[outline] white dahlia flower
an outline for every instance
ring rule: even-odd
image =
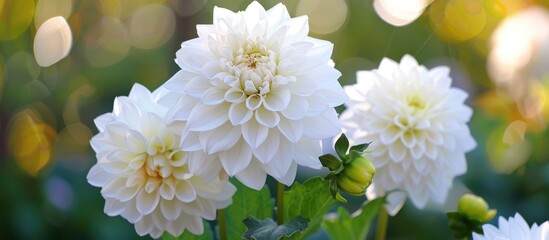
[[[490,224],[483,225],[483,235],[473,233],[473,240],[549,240],[549,222],[547,221],[539,226],[537,224],[533,224],[531,228],[519,213],[516,213],[514,217],[510,217],[508,221],[504,217],[500,217],[498,222],[499,228],[496,227]]]
[[[286,185],[291,185],[295,178],[297,165],[315,168],[322,168],[318,156],[322,155],[321,139],[337,135],[341,130],[336,111],[332,108],[343,103],[347,98],[337,79],[342,74],[329,64],[333,46],[330,42],[308,37],[308,20],[306,16],[291,18],[285,6],[280,4],[267,11],[257,2],[252,2],[245,11],[235,13],[226,9],[215,7],[212,25],[197,25],[198,38],[184,42],[178,52],[176,62],[182,69],[163,86],[171,93],[160,102],[171,107],[175,102],[174,96],[179,96],[181,104],[175,104],[179,109],[176,114],[177,118],[188,122],[182,146],[186,150],[202,149],[209,154],[218,155],[223,167],[230,176],[234,176],[248,187],[259,189],[264,185],[267,173]]]
[[[372,185],[367,189],[367,197],[370,199],[385,195],[389,191],[397,190],[388,196],[387,210],[392,216],[397,213],[408,196],[416,207],[423,208],[429,200],[440,203],[444,202],[454,177],[466,172],[465,152],[472,150],[476,144],[470,133],[467,123],[471,118],[472,110],[464,104],[467,94],[462,90],[450,87],[449,68],[442,66],[429,70],[419,65],[413,57],[405,55],[399,64],[389,59],[383,59],[378,69],[371,71],[359,71],[357,77],[357,84],[344,87],[350,99],[346,104],[347,110],[342,114],[341,119],[344,131],[353,144],[371,142],[372,152],[367,155],[371,160],[376,168],[377,173]]]
[[[202,152],[185,152],[180,149],[181,133],[185,127],[185,123],[181,121],[171,121],[166,109],[153,101],[156,94],[152,94],[144,87],[135,83],[128,97],[119,97],[115,99],[113,112],[102,115],[94,120],[100,132],[92,138],[91,145],[95,151],[98,162],[90,170],[87,176],[88,181],[91,185],[102,188],[101,193],[105,200],[104,212],[110,216],[120,215],[135,225],[136,232],[142,236],[149,234],[152,238],[158,238],[166,231],[175,236],[180,236],[185,229],[194,234],[201,234],[203,230],[203,219],[212,220],[216,218],[216,209],[228,207],[236,188],[230,184],[219,163]]]

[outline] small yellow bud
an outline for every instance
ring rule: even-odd
[[[339,189],[351,195],[359,196],[364,194],[367,188],[371,183],[375,174],[375,169],[373,165],[370,160],[362,156],[358,156],[350,161],[350,163],[345,166],[342,172],[337,175],[337,184]]]
[[[486,201],[482,198],[472,194],[464,194],[460,199],[458,203],[458,212],[459,212],[465,215],[470,219],[475,220],[482,222],[486,222],[490,220],[495,216],[496,212],[495,210],[490,210]]]

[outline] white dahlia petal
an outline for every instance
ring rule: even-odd
[[[254,159],[249,163],[247,167],[235,175],[235,176],[240,182],[249,187],[256,190],[260,190],[265,184],[267,174],[259,161]]]
[[[205,151],[209,154],[221,151],[225,151],[228,150],[234,146],[241,135],[241,130],[237,128],[233,128],[231,124],[226,123],[213,131],[203,132],[199,132],[199,140],[202,147]]]
[[[133,199],[127,202],[126,204],[126,207],[123,213],[121,214],[120,215],[127,219],[129,222],[134,224],[138,222],[143,219],[143,215],[140,214],[135,206],[135,199]]]
[[[136,200],[137,198],[137,208],[140,213],[144,215],[150,214],[150,213],[156,209],[160,200],[160,196],[157,190],[155,188],[152,192],[148,193],[145,189],[141,189],[138,194]]]
[[[105,126],[112,122],[116,120],[116,117],[111,113],[106,113],[94,119],[94,122],[100,132],[105,130]]]
[[[184,85],[183,89],[185,93],[191,96],[200,98],[211,86],[210,82],[209,82],[204,78],[200,76],[196,77],[194,77],[190,79],[184,79],[186,78],[178,79],[173,79],[179,81],[181,80],[186,81],[186,85]],[[171,90],[178,85],[182,85],[173,83],[170,85],[165,86]],[[181,90],[180,88],[179,91]]]
[[[132,102],[132,100],[127,97],[118,97],[114,100],[113,113],[114,115],[119,118],[124,118],[124,119],[129,127],[133,129],[137,128],[139,121],[137,120],[141,118],[141,114],[139,110]]]
[[[266,140],[268,136],[269,128],[264,126],[256,121],[249,121],[249,122],[243,125],[242,125],[241,129],[242,131],[242,135],[245,141],[249,144],[251,148],[256,148],[260,145]]]
[[[270,111],[275,112],[282,111],[282,110],[286,109],[290,101],[291,95],[290,91],[286,89],[283,88],[277,89],[276,88],[271,91],[269,95],[265,96],[264,103],[265,108]]]
[[[226,89],[216,88],[209,88],[202,96],[202,102],[207,105],[215,105],[219,104],[223,102],[225,98]]]
[[[249,109],[246,105],[246,104],[241,102],[239,103],[235,103],[231,105],[228,112],[230,121],[234,125],[240,125],[245,123],[253,117],[253,115],[254,111]]]
[[[291,185],[293,182],[296,176],[297,172],[297,164],[296,162],[292,162],[289,168],[285,174],[282,178],[277,178],[277,180],[286,185]]]
[[[385,78],[390,79],[392,79],[392,77],[394,73],[399,66],[399,64],[393,60],[388,58],[383,58],[381,61],[379,66],[377,70],[378,74]]]
[[[179,181],[175,187],[174,192],[175,192],[175,196],[181,201],[186,203],[194,201],[196,198],[196,192],[193,186],[193,185],[186,181]]]
[[[239,140],[234,147],[229,150],[225,151],[219,153],[219,158],[223,167],[228,174],[232,176],[245,169],[249,165],[253,155],[253,149],[242,140]]]
[[[181,144],[181,135],[186,127],[186,122],[172,119],[166,110],[167,109],[155,101],[161,97],[152,95],[145,87],[135,84],[128,97],[118,97],[115,102],[114,112],[100,116],[96,121],[100,133],[92,138],[91,143],[98,159],[97,165],[92,166],[87,176],[88,182],[94,186],[102,188],[101,193],[105,200],[104,212],[110,216],[120,215],[135,225],[136,232],[141,236],[148,235],[157,239],[166,231],[178,236],[185,230],[198,234],[203,233],[202,217],[212,221],[215,217],[215,210],[227,206],[236,190],[228,181],[222,172],[219,160],[205,154],[200,147],[194,151],[185,152],[180,146],[190,144]],[[212,148],[227,148],[227,143],[221,142]],[[221,136],[213,134],[210,138]]]
[[[292,153],[294,153],[294,145],[289,141],[283,138],[281,138],[279,144],[280,144],[279,149],[286,149],[283,151],[279,151],[274,155],[274,159],[263,165],[268,174],[278,179],[283,178],[286,174],[290,166],[293,161],[277,161],[277,159],[293,159]]]
[[[203,222],[201,218],[200,217],[192,216],[186,224],[186,228],[192,233],[196,235],[201,235],[203,232]]]
[[[96,165],[95,165],[91,167],[89,172],[87,176],[87,179],[90,184],[96,187],[101,187],[105,185],[108,180],[110,176],[110,175],[103,170],[102,170],[100,166]]]
[[[520,214],[516,213],[514,217],[509,217],[508,220],[502,217],[499,217],[498,222],[499,227],[496,227],[490,224],[485,224],[482,226],[483,230],[483,234],[473,233],[473,240],[510,240],[514,239],[533,240],[549,240],[549,222],[547,221],[540,225],[534,223],[530,229],[528,224]]]
[[[125,211],[125,204],[113,198],[105,198],[105,202],[104,211],[107,215],[112,217],[113,216],[119,215],[123,212]]]
[[[357,73],[357,84],[345,88],[346,93],[350,96],[346,110],[341,117],[343,128],[352,143],[373,142],[371,148],[373,152],[368,154],[376,168],[377,173],[372,185],[373,190],[368,191],[367,196],[370,200],[396,190],[401,192],[395,196],[389,195],[389,199],[394,198],[386,207],[392,215],[397,214],[407,196],[417,208],[422,208],[430,201],[443,203],[452,184],[453,178],[466,172],[465,153],[471,150],[477,145],[470,133],[467,123],[471,119],[472,109],[464,104],[468,93],[450,86],[451,81],[448,68],[443,66],[429,70],[420,64],[411,56],[407,55],[398,63],[390,59],[383,59],[378,69],[371,71],[361,71]]]
[[[116,194],[119,201],[126,202],[132,199],[136,196],[140,189],[139,186],[133,186],[129,187],[122,187],[118,190]]]
[[[165,106],[172,105],[176,103],[178,99],[178,95],[172,95],[169,98],[168,96],[170,92],[176,92],[183,93],[186,85],[188,81],[195,78],[196,74],[180,70],[170,78],[172,81],[167,82],[160,88],[154,91],[157,93],[158,97],[157,101],[164,104],[162,101],[171,100],[173,101],[165,104]]]
[[[322,165],[319,160],[318,156],[323,154],[323,142],[319,142],[313,139],[306,137],[302,137],[295,146],[294,158],[299,165],[309,166],[310,168],[317,169],[321,169]]]
[[[324,95],[318,94],[313,94],[311,95],[306,97],[306,98],[308,105],[308,110],[307,115],[310,116],[317,116],[327,111],[330,107]]]
[[[188,121],[187,127],[192,131],[205,131],[214,129],[220,126],[228,120],[228,116],[224,111],[226,107],[225,105],[213,105],[197,104],[195,108],[191,112]]]
[[[331,82],[333,83],[329,83],[329,85],[325,86],[321,89],[319,89],[319,93],[320,93],[325,96],[330,96],[332,97],[326,99],[328,103],[329,107],[336,107],[342,104],[340,102],[344,102],[348,99],[347,95],[343,89],[339,87],[339,83],[335,82]]]
[[[309,107],[309,105],[306,99],[302,97],[294,95],[291,99],[289,104],[287,108],[281,112],[284,117],[289,120],[299,120],[304,118],[307,114]]]
[[[407,196],[405,192],[399,191],[393,191],[387,195],[385,207],[388,213],[392,216],[396,215],[405,203]],[[386,194],[386,192],[382,189],[373,185],[372,185],[367,188],[366,192],[366,196],[371,199],[375,198],[378,196],[382,196]],[[376,171],[376,175],[379,174]]]
[[[182,149],[187,150],[196,150],[199,141],[200,148],[210,154],[218,156],[225,171],[250,187],[260,189],[263,185],[267,174],[289,185],[294,182],[297,165],[319,168],[320,142],[323,138],[332,137],[340,133],[341,127],[334,107],[343,104],[347,97],[337,80],[342,75],[330,63],[333,46],[331,42],[308,37],[308,18],[304,16],[291,18],[284,4],[279,4],[267,11],[255,0],[244,11],[236,12],[216,7],[213,14],[213,24],[197,25],[198,37],[182,43],[182,47],[176,54],[176,62],[182,69],[163,86],[166,98],[157,100],[172,112],[176,112],[177,119],[187,121],[187,128],[183,131]],[[309,146],[297,150],[293,144],[308,142]],[[174,95],[179,95],[181,100],[174,101]]]
[[[278,128],[283,135],[291,142],[295,143],[299,141],[301,139],[304,129],[303,122],[298,120],[294,120],[294,121],[290,120],[283,118],[285,119],[281,119],[278,125]]]
[[[256,148],[254,152],[254,156],[262,163],[267,163],[272,160],[275,155],[276,155],[280,147],[280,134],[276,131],[272,131],[269,135],[269,141],[266,141],[257,148]]]
[[[255,112],[255,116],[258,123],[269,128],[273,128],[277,126],[280,120],[280,117],[278,113],[270,111],[263,107],[259,107]]]
[[[304,133],[306,136],[317,139],[322,139],[335,136],[341,132],[341,126],[337,114],[334,109],[329,109],[331,110],[326,111],[320,115],[314,117],[308,118],[303,119]]]

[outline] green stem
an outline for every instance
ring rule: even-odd
[[[386,210],[385,207],[382,207],[379,213],[379,215],[376,233],[375,238],[375,240],[384,240],[386,239],[386,235],[388,220],[388,215]]]
[[[285,185],[279,182],[277,188],[277,224],[280,225],[284,224],[284,199]]]
[[[220,236],[220,240],[227,240],[226,225],[225,209],[219,209],[217,212],[218,216],[217,216],[219,228]]]

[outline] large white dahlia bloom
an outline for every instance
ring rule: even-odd
[[[393,215],[397,213],[408,196],[416,207],[423,208],[429,200],[440,203],[444,202],[454,177],[466,172],[465,152],[472,150],[476,145],[467,125],[472,115],[472,110],[464,104],[467,94],[462,90],[450,87],[449,68],[442,66],[436,67],[430,70],[418,64],[413,57],[405,54],[400,63],[384,58],[378,69],[371,71],[359,71],[357,77],[357,84],[344,87],[350,99],[346,104],[347,110],[342,114],[341,119],[344,130],[352,143],[372,142],[372,152],[368,154],[377,170],[376,177],[366,193],[369,199],[385,195],[389,191],[397,190],[388,196],[387,211]]]
[[[333,46],[330,42],[308,37],[308,19],[305,15],[291,19],[285,5],[279,4],[267,11],[258,2],[252,2],[245,11],[235,13],[226,9],[215,7],[212,25],[197,25],[198,38],[184,42],[178,52],[176,62],[182,69],[163,86],[169,91],[161,102],[167,106],[175,104],[178,109],[176,117],[188,122],[182,147],[187,150],[202,149],[209,154],[218,155],[223,167],[230,176],[234,176],[248,187],[259,189],[264,185],[267,173],[288,186],[294,181],[298,164],[313,168],[322,168],[318,156],[322,155],[321,139],[337,135],[341,130],[337,115],[333,107],[343,104],[347,97],[337,80],[341,73],[329,64]],[[180,105],[174,102],[179,97]]]
[[[201,151],[193,152],[185,152],[180,149],[181,133],[185,127],[185,122],[172,120],[166,108],[157,104],[154,100],[156,94],[152,94],[143,86],[135,83],[128,97],[119,97],[115,99],[113,112],[102,115],[94,120],[100,132],[92,138],[91,145],[95,151],[98,162],[90,170],[87,176],[88,181],[91,185],[102,188],[101,193],[105,200],[104,212],[110,216],[120,215],[135,225],[136,232],[142,236],[149,234],[152,238],[158,238],[166,231],[175,236],[179,236],[186,229],[192,233],[200,235],[203,231],[203,219],[214,220],[217,209],[227,207],[232,201],[232,196],[237,189],[228,182],[227,176],[222,171],[219,163]]]
[[[516,213],[514,217],[509,217],[508,221],[504,217],[500,217],[498,222],[499,228],[492,225],[488,224],[483,225],[483,235],[473,233],[473,239],[476,240],[543,240],[549,240],[549,222],[547,221],[539,226],[534,223],[531,228],[519,213]]]

